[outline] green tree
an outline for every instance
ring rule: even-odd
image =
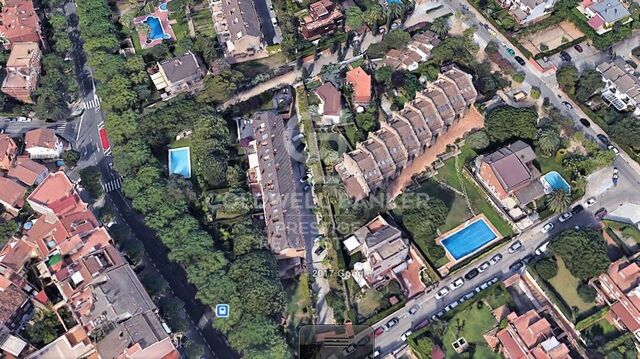
[[[437,18],[430,24],[429,29],[438,35],[443,38],[447,36],[449,32],[450,28],[448,17],[444,16],[442,16]]]
[[[4,246],[18,230],[18,226],[14,220],[0,220],[0,248],[4,247]],[[0,214],[4,212],[3,206],[0,210]]]
[[[434,242],[437,235],[437,228],[445,222],[449,210],[441,200],[433,198],[426,200],[423,198],[408,195],[400,197],[397,201],[399,207],[403,209],[402,221],[406,229],[410,232],[412,237],[426,253],[429,257],[435,260],[445,256],[444,248]]]
[[[80,154],[78,151],[72,150],[65,150],[62,155],[61,157],[67,167],[71,168],[75,167],[80,158]]]
[[[489,135],[493,141],[500,144],[513,139],[527,139],[531,140],[535,139],[537,130],[536,125],[538,116],[536,111],[530,108],[516,108],[508,106],[501,106],[492,110],[486,115],[485,126],[485,130]]]
[[[237,85],[243,78],[242,73],[232,70],[224,70],[216,76],[210,76],[205,79],[203,90],[197,95],[197,100],[201,102],[208,102],[218,104],[222,103],[227,100],[237,89]]]
[[[28,338],[30,343],[40,348],[50,343],[64,333],[64,329],[58,319],[55,313],[48,311],[38,310],[34,318],[27,326],[25,333]]]
[[[547,205],[552,212],[557,213],[562,213],[567,211],[571,202],[571,198],[570,194],[566,192],[562,189],[558,189],[547,195],[546,200]]]
[[[532,99],[537,100],[540,98],[541,92],[539,88],[534,86],[531,89],[530,95]]]
[[[524,82],[525,78],[525,74],[521,73],[522,72],[518,72],[512,75],[512,77],[513,81],[518,84]]]
[[[577,293],[578,295],[584,302],[589,303],[594,303],[596,299],[597,295],[597,293],[595,289],[590,285],[586,282],[582,282],[578,285],[577,289]]]
[[[346,14],[346,24],[349,28],[353,30],[358,29],[364,25],[363,13],[361,9],[357,6],[352,6],[347,9]]]
[[[537,138],[538,145],[542,153],[546,156],[553,156],[560,147],[562,143],[562,138],[559,131],[556,127],[548,127],[539,132],[538,139]]]
[[[470,135],[465,139],[465,143],[470,147],[475,150],[480,150],[484,149],[489,146],[490,142],[489,137],[486,132],[481,130],[482,131],[475,132]]]
[[[248,253],[254,250],[264,249],[266,244],[266,239],[263,233],[259,230],[249,221],[247,220],[234,224],[231,229],[231,237],[233,241],[233,253],[234,257],[238,257]]]
[[[628,146],[638,152],[640,152],[640,126],[638,126],[638,120],[632,117],[626,117],[620,121],[615,123],[611,126],[613,139],[618,143],[625,146]]]
[[[238,293],[242,293],[243,307],[246,312],[251,314],[270,317],[281,315],[284,309],[286,303],[284,295],[284,290],[279,280],[275,258],[268,251],[264,250],[262,251],[253,251],[236,259],[231,266],[229,273],[230,278],[236,283]]]
[[[557,238],[550,242],[549,246],[553,253],[561,257],[570,273],[576,278],[584,280],[594,277],[606,271],[610,263],[607,253],[607,245],[600,231],[591,229],[570,229],[562,232]]]
[[[540,260],[534,264],[534,268],[540,277],[546,280],[549,280],[556,276],[558,272],[558,266],[555,260],[547,257]]]
[[[137,102],[137,95],[131,88],[132,85],[130,79],[124,76],[116,75],[99,87],[97,91],[98,95],[101,99],[101,107],[106,111],[118,111],[116,112],[124,111],[132,107]]]
[[[79,172],[82,185],[89,193],[93,198],[99,198],[104,192],[103,188],[101,184],[101,174],[99,169],[95,166],[91,166],[84,168]]]
[[[579,72],[575,66],[566,66],[559,69],[556,74],[556,78],[558,83],[563,91],[571,95],[575,94],[575,87],[579,78]]]
[[[435,343],[433,339],[427,335],[423,335],[415,340],[415,347],[416,351],[420,354],[420,357],[424,356],[429,358],[432,354],[434,346],[435,348]]]
[[[371,29],[374,35],[378,34],[378,29],[380,21],[382,21],[385,17],[384,9],[380,5],[376,4],[376,5],[370,7],[362,14],[362,18],[367,24]]]
[[[588,69],[581,74],[577,84],[576,92],[575,93],[576,99],[582,102],[586,102],[590,97],[604,86],[601,74],[597,71],[593,69]]]

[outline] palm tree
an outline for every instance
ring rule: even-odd
[[[429,29],[441,37],[445,37],[448,33],[450,29],[448,18],[444,17],[438,17],[432,22]]]
[[[546,196],[546,200],[547,206],[555,213],[560,213],[565,212],[568,208],[571,202],[571,198],[568,192],[561,189],[558,189]]]
[[[353,30],[360,28],[364,23],[362,10],[356,6],[352,6],[347,9],[346,14],[346,25]]]
[[[366,10],[363,14],[363,19],[368,25],[371,29],[374,35],[376,35],[378,31],[379,22],[384,18],[384,10],[380,5],[376,5]]]
[[[542,130],[538,136],[538,145],[540,149],[544,155],[549,156],[553,155],[560,147],[562,143],[562,139],[558,130],[552,127],[549,127]]]
[[[405,9],[404,4],[400,2],[393,2],[388,4],[387,9],[387,27],[390,31],[391,24],[393,20],[397,18],[401,18],[403,16]]]

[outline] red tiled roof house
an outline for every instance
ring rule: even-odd
[[[42,43],[40,24],[39,19],[35,11],[33,2],[30,0],[2,0],[2,9],[0,15],[0,39],[7,50],[10,49],[16,42],[31,42]]]
[[[372,81],[371,76],[360,67],[347,71],[346,75],[346,79],[347,83],[351,85],[353,89],[353,100],[355,106],[366,106],[370,103],[372,96]]]
[[[338,6],[334,4],[331,0],[321,0],[311,4],[309,7],[309,14],[300,19],[300,25],[299,29],[301,33],[306,40],[314,40],[326,35],[333,33],[340,24],[340,21],[344,18]]]
[[[34,103],[31,96],[37,87],[41,68],[40,62],[42,55],[39,46],[36,42],[21,42],[13,44],[6,66],[6,74],[2,84],[2,92],[9,96],[26,103]]]
[[[322,115],[323,121],[325,125],[329,125],[338,124],[340,120],[341,108],[341,92],[330,82],[326,82],[316,89],[315,93],[318,97],[320,101],[320,105],[318,107],[318,113]]]
[[[38,185],[43,181],[50,171],[43,165],[32,160],[25,156],[19,156],[16,160],[14,164],[9,170],[7,174],[7,177],[15,179],[28,186]]]
[[[0,134],[0,170],[8,170],[11,166],[17,154],[17,146],[11,137],[5,134]]]
[[[55,159],[60,157],[64,149],[64,146],[62,142],[56,135],[54,129],[42,128],[27,131],[25,138],[25,150],[31,159]]]
[[[0,202],[4,207],[6,212],[10,213],[11,215],[16,216],[24,204],[24,197],[26,193],[27,188],[12,180],[4,177],[0,177],[0,188],[3,190],[0,190]]]

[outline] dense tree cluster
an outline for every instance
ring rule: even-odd
[[[405,227],[410,233],[413,239],[419,247],[426,251],[426,254],[433,262],[445,256],[445,252],[442,246],[436,244],[435,240],[438,235],[437,228],[445,222],[449,210],[445,204],[440,200],[435,198],[425,199],[409,195],[405,195],[400,197],[397,203],[402,207],[407,207],[403,209],[402,220]]]
[[[564,231],[556,238],[549,245],[553,253],[561,257],[570,273],[575,277],[580,279],[585,280],[598,275],[606,271],[610,263],[607,253],[607,245],[600,232],[592,229],[570,229]]]
[[[551,258],[547,257],[542,259],[535,263],[533,267],[539,276],[545,280],[549,280],[557,275],[559,269],[557,264],[555,260]]]
[[[373,59],[380,58],[384,57],[387,52],[392,49],[402,49],[410,43],[411,37],[409,33],[399,29],[393,30],[386,34],[380,42],[371,44],[367,50],[367,54],[369,58]]]
[[[538,115],[534,109],[528,108],[516,108],[508,106],[502,106],[491,110],[486,116],[485,123],[485,129],[494,143],[504,143],[511,140],[518,139],[525,139],[532,140],[536,138],[536,127]]]

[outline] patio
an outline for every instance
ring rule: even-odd
[[[168,2],[163,2],[157,7],[153,13],[148,14],[134,18],[133,22],[138,34],[140,45],[143,49],[151,48],[161,43],[165,40],[176,41],[176,37],[172,28],[171,24],[176,23],[176,20],[168,20],[169,11],[167,6]]]

